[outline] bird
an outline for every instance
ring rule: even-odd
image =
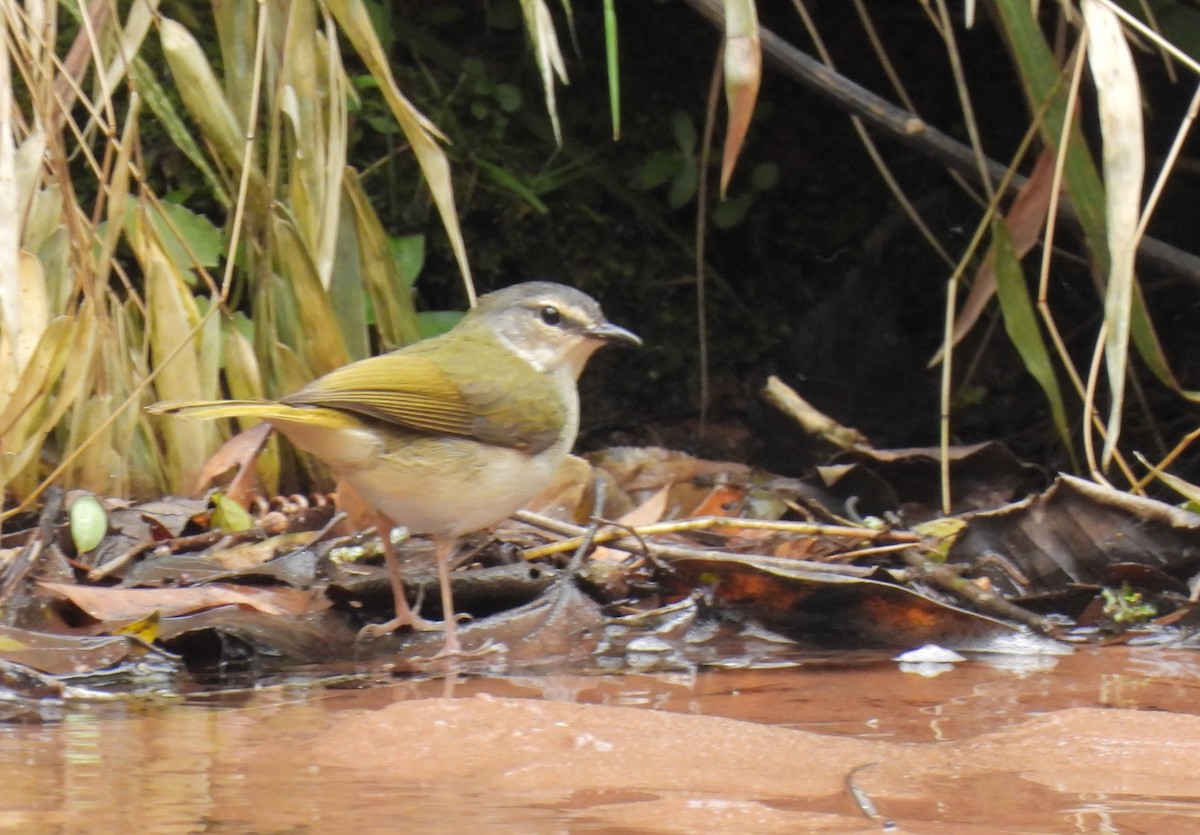
[[[598,302],[578,289],[552,282],[529,280],[483,295],[455,326],[443,334],[342,366],[277,400],[162,401],[148,407],[151,412],[191,418],[258,418],[270,424],[296,447],[321,461],[374,509],[394,599],[394,619],[364,628],[368,635],[386,634],[399,629],[434,630],[440,626],[419,616],[409,607],[390,533],[396,525],[432,539],[442,604],[444,644],[434,658],[464,654],[457,633],[449,573],[450,558],[460,538],[509,518],[548,485],[575,444],[580,416],[577,381],[590,356],[605,344],[641,345],[640,337],[606,319]]]

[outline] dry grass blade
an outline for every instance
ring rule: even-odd
[[[316,377],[347,363],[350,360],[339,322],[322,285],[311,253],[291,219],[276,212],[272,229],[277,243],[278,268],[286,281],[273,283],[275,290],[290,297],[284,302],[294,318],[292,325],[294,335],[292,343]]]
[[[210,328],[199,331],[200,313],[183,277],[143,228],[149,224],[139,218],[143,231],[135,238],[141,245],[137,253],[145,275],[148,313],[148,334],[152,360],[160,372],[156,382],[157,394],[164,399],[200,400],[214,397],[216,390],[215,373],[205,374],[205,353],[212,357],[217,346],[204,337]],[[163,421],[163,430],[166,440],[168,474],[174,484],[194,484],[204,460],[217,441],[216,430],[213,426],[193,426]],[[190,343],[180,347],[181,338]]]
[[[725,3],[725,29],[724,68],[726,101],[729,114],[729,123],[722,155],[720,191],[723,198],[726,193],[733,170],[746,136],[757,98],[762,76],[762,56],[755,0],[737,0]]]
[[[44,419],[50,403],[55,382],[63,372],[73,349],[74,335],[71,321],[65,317],[57,317],[51,321],[31,356],[10,396],[0,409],[0,436],[3,440],[4,456],[0,458],[0,480],[11,490],[28,487],[32,476],[25,469],[34,461],[44,439],[52,428]]]
[[[19,263],[20,239],[20,225],[13,131],[13,89],[8,49],[3,47],[0,51],[0,361],[0,396],[8,395],[28,361],[39,336],[22,336],[23,319],[22,308],[26,289]],[[7,14],[0,12],[0,41],[8,42]]]
[[[171,140],[201,175],[212,194],[221,205],[228,209],[232,201],[227,188],[209,162],[172,100],[155,75],[143,60],[137,59],[131,63],[130,75],[147,107],[152,112]]]
[[[448,160],[436,140],[444,137],[402,94],[395,81],[386,55],[377,37],[366,9],[361,0],[330,0],[327,6],[379,85],[382,93],[410,144],[423,173],[448,235],[472,305],[475,297],[464,241],[458,219]]]
[[[168,18],[161,18],[159,26],[162,48],[184,106],[198,124],[202,135],[215,154],[220,164],[228,171],[234,172],[233,183],[241,173],[246,139],[226,98],[222,87],[196,39],[180,24]],[[251,214],[265,212],[270,203],[261,173],[252,167],[249,172],[249,191]]]
[[[27,366],[48,325],[49,313],[45,275],[40,262],[28,253],[21,252],[19,248],[14,250],[16,257],[15,267],[0,277],[0,283],[5,286],[5,298],[2,305],[5,311],[5,321],[2,333],[6,338],[0,342],[0,401],[11,397],[21,375]]]
[[[5,498],[28,504],[45,486],[46,462],[58,460],[50,476],[99,491],[181,489],[218,441],[216,430],[192,426],[180,431],[136,409],[150,383],[163,398],[220,397],[219,379],[237,396],[278,396],[369,350],[368,316],[374,309],[386,344],[404,344],[418,337],[408,283],[398,280],[386,233],[346,164],[352,88],[337,45],[343,32],[366,61],[416,153],[466,275],[466,259],[440,132],[400,95],[362,0],[292,4],[218,3],[210,8],[220,55],[205,54],[215,39],[198,40],[181,21],[158,15],[159,0],[142,0],[122,7],[96,1],[59,29],[58,4],[5,7],[0,92],[0,449]],[[140,120],[153,116],[195,171],[167,172],[168,181],[201,187],[197,205],[224,207],[230,216],[213,219],[156,194],[160,172],[143,170]],[[162,78],[143,50],[152,27],[157,27],[168,75]],[[233,289],[252,312],[254,325],[230,320],[223,305]],[[273,444],[262,457],[264,479],[277,487],[279,449]],[[79,207],[78,194],[98,194],[93,207]],[[50,32],[69,47],[60,59]],[[206,272],[219,265],[225,272],[219,283]]]
[[[1029,178],[1021,189],[1005,217],[1011,239],[1011,245],[1019,259],[1029,252],[1037,242],[1045,224],[1049,207],[1055,156],[1050,150],[1043,150]],[[996,291],[995,250],[997,244],[993,241],[991,250],[978,271],[969,293],[954,323],[952,344],[957,345],[976,323]]]
[[[1094,0],[1083,0],[1082,6],[1088,40],[1088,61],[1096,85],[1098,110],[1103,141],[1103,160],[1109,269],[1105,299],[1105,355],[1111,395],[1110,411],[1100,466],[1107,467],[1120,434],[1135,279],[1134,268],[1145,162],[1141,90],[1132,56],[1116,15],[1106,6]]]
[[[231,396],[236,399],[261,399],[265,397],[265,388],[260,367],[250,339],[241,330],[242,325],[247,329],[253,327],[243,314],[236,313],[231,317],[221,319],[223,374]],[[278,494],[280,469],[280,452],[277,437],[273,434],[259,455],[257,462],[257,471],[264,488],[268,495]]]
[[[314,3],[296,3],[289,5],[280,72],[280,84],[287,93],[279,97],[280,110],[291,130],[288,138],[289,196],[293,217],[312,257],[322,286],[328,291],[333,278],[339,211],[341,205],[340,182],[346,163],[347,128],[346,103],[350,91],[338,56],[336,35],[329,39],[320,37]]]
[[[406,284],[390,251],[386,233],[362,189],[357,176],[349,171],[343,181],[344,188],[358,241],[358,252],[365,290],[370,297],[376,316],[376,323],[385,348],[392,349],[415,342],[419,337],[418,321],[409,294],[396,292]]]
[[[556,142],[561,148],[562,142],[561,127],[556,107],[555,80],[556,75],[564,84],[568,82],[567,74],[552,17],[544,0],[520,0],[526,27],[532,42],[535,58],[542,81],[544,97]]]

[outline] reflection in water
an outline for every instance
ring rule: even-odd
[[[383,750],[374,769],[337,767],[317,761],[317,741],[350,732],[352,717],[385,716],[388,706],[416,699],[491,697],[533,699],[551,708],[557,703],[576,703],[742,720],[777,727],[780,752],[815,745],[835,757],[843,742],[861,759],[876,745],[880,767],[855,777],[882,812],[902,825],[935,821],[961,833],[1007,826],[1038,831],[1119,831],[1135,821],[1142,831],[1196,831],[1200,822],[1200,776],[1170,766],[1171,757],[1189,754],[1187,738],[1158,739],[1155,734],[1179,733],[1200,709],[1200,654],[1106,647],[1015,670],[977,658],[932,679],[902,673],[892,662],[756,671],[710,671],[654,676],[569,676],[393,682],[363,689],[280,688],[227,704],[148,702],[68,705],[60,723],[0,725],[0,832],[244,832],[251,831],[460,832],[471,828],[542,832],[570,828],[682,831],[765,831],[786,831],[867,825],[848,795],[818,782],[813,761],[794,762],[794,788],[784,796],[745,788],[760,758],[752,751],[735,766],[719,756],[701,765],[729,778],[727,792],[682,792],[616,781],[577,792],[572,773],[561,773],[561,790],[552,797],[523,795],[519,782],[481,770],[451,779],[425,780],[421,761],[397,763]],[[698,742],[664,726],[664,738],[621,739],[620,710],[602,713],[587,737],[599,758],[616,742],[662,755],[675,749],[685,761]],[[1079,728],[1101,728],[1107,716],[1129,732],[1090,739]],[[1110,755],[1106,769],[1083,757],[1077,774],[1070,770],[1076,749]],[[729,724],[694,725],[708,738],[729,731]],[[1132,712],[1081,713],[1068,708],[1126,708]],[[1038,749],[1054,755],[1038,770]],[[1062,727],[1036,718],[1063,715]],[[564,752],[549,748],[544,765]],[[401,731],[420,737],[420,725]],[[839,786],[850,766],[832,781]]]

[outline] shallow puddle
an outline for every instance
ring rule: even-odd
[[[974,659],[934,678],[901,671],[894,662],[673,675],[396,681],[358,689],[282,688],[242,697],[184,703],[73,704],[58,723],[0,726],[0,830],[25,833],[190,832],[818,832],[879,831],[888,818],[903,832],[1179,832],[1200,830],[1200,653],[1113,647],[1012,667]]]

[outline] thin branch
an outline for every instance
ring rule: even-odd
[[[763,52],[785,75],[833,102],[839,108],[859,116],[873,128],[882,131],[953,170],[971,176],[978,176],[977,160],[970,148],[925,123],[922,119],[845,78],[765,28],[759,28]],[[1184,251],[1153,238],[1143,237],[1139,245],[1139,255],[1145,264],[1170,273],[1195,284],[1200,284],[1200,256]],[[686,0],[687,4],[720,28],[723,24],[723,6],[720,0]],[[986,159],[987,175],[997,182],[1004,176],[1005,167],[994,160]],[[1069,204],[1060,204],[1059,209],[1064,218],[1076,223],[1076,214]],[[1019,175],[1011,179],[1010,187],[1013,193],[1025,184],[1026,178]]]

